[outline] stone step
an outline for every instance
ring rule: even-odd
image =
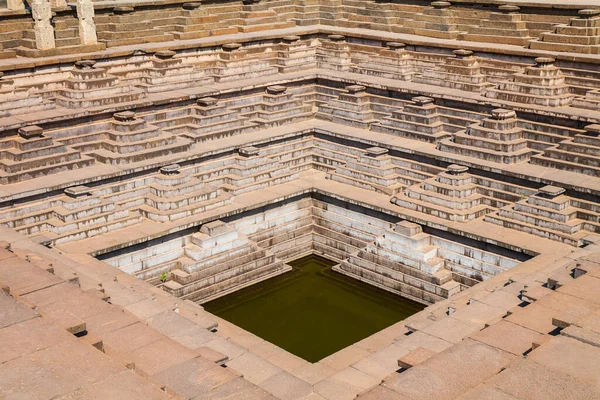
[[[121,87],[120,89],[116,89],[117,93],[109,95],[103,95],[101,91],[89,91],[88,97],[78,98],[63,96],[64,90],[62,90],[54,96],[54,98],[57,104],[67,108],[89,108],[119,103],[124,103],[137,100],[144,96],[143,92],[137,89],[131,89],[128,87]]]
[[[3,158],[0,161],[0,169],[8,174],[13,174],[29,170],[30,171],[42,167],[74,162],[80,160],[81,154],[77,151],[65,148],[59,145],[48,148],[48,152],[44,152],[43,149],[36,149],[32,152],[26,153],[26,157],[21,160],[18,159],[14,160],[7,158]]]
[[[87,227],[70,232],[64,235],[58,235],[58,237],[53,240],[53,244],[57,245],[85,238],[93,237],[101,234],[143,222],[143,218],[141,216],[133,214],[104,224],[100,227],[96,226]]]
[[[549,229],[569,235],[573,235],[582,230],[582,226],[585,221],[576,218],[563,222],[550,218],[544,216],[528,214],[514,209],[512,206],[508,206],[498,211],[498,215],[504,218],[526,223],[540,228],[541,229]]]
[[[514,164],[528,161],[532,155],[539,153],[526,147],[521,149],[509,151],[497,151],[476,146],[474,144],[477,143],[484,142],[479,138],[476,139],[466,135],[462,136],[456,135],[454,142],[449,138],[445,138],[439,141],[436,147],[443,152],[448,152],[465,156],[477,158],[504,164]],[[473,141],[473,145],[468,144],[457,143],[457,139],[468,139]],[[527,143],[524,139],[523,143]]]
[[[233,292],[242,288],[249,286],[266,279],[288,272],[292,268],[279,261],[275,261],[272,263],[258,268],[254,268],[246,271],[241,267],[236,269],[235,275],[222,276],[214,277],[213,283],[202,288],[194,292],[189,293],[182,298],[186,300],[191,300],[201,304]]]
[[[191,142],[184,138],[175,138],[175,140],[168,143],[159,145],[158,147],[144,148],[135,152],[121,153],[114,153],[107,149],[98,149],[88,154],[100,162],[112,165],[123,165],[143,161],[154,158],[172,154],[186,151],[191,148]]]
[[[570,235],[547,228],[543,229],[537,226],[529,224],[528,223],[506,218],[494,213],[495,214],[490,214],[485,217],[485,221],[493,224],[502,226],[506,228],[513,229],[549,239],[559,241],[568,244],[572,246],[579,247],[580,243],[580,238],[584,235],[581,231],[574,235]]]
[[[161,222],[173,221],[205,212],[206,211],[220,207],[233,201],[233,195],[218,189],[212,193],[195,196],[195,201],[201,201],[200,203],[192,202],[185,206],[178,207],[176,211],[172,210],[159,210],[153,207],[144,206],[140,207],[140,211],[144,217],[154,221]]]
[[[343,262],[337,266],[333,266],[333,270],[353,278],[370,284],[401,296],[426,305],[433,304],[444,299],[444,298],[396,280],[390,277],[368,270],[347,262]]]
[[[172,280],[181,286],[177,286],[176,293],[177,297],[196,290],[203,285],[200,281],[237,268],[246,268],[243,266],[248,266],[248,268],[260,267],[265,263],[272,263],[264,249],[260,249],[256,251],[250,251],[243,253],[240,257],[231,256],[216,265],[199,269],[192,273],[188,273],[180,270],[176,271],[172,271],[171,276]]]

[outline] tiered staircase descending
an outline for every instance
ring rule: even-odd
[[[579,16],[571,19],[568,25],[564,24],[559,24],[554,27],[552,32],[546,32],[541,34],[541,38],[529,41],[528,47],[537,50],[544,50],[558,52],[562,51],[579,53],[596,54],[600,54],[600,10],[594,9],[584,9],[579,11]]]
[[[489,17],[480,21],[477,26],[469,26],[467,35],[463,35],[465,40],[479,42],[489,42],[493,43],[498,42],[505,44],[524,46],[528,41],[532,39],[530,31],[527,27],[527,24],[520,12],[520,7],[512,4],[500,4],[497,12],[490,12]]]
[[[558,146],[547,148],[542,154],[532,157],[532,163],[548,167],[572,171],[593,176],[600,176],[600,125],[596,124],[585,126],[585,132],[575,135],[575,137],[560,142]]]
[[[347,42],[345,36],[335,34],[328,36],[327,40],[324,39],[320,40],[320,46],[318,46],[316,54],[317,66],[319,68],[329,69],[337,71],[349,71],[351,64],[351,54],[350,47]]]
[[[431,142],[435,142],[450,136],[452,132],[447,130],[450,127],[445,123],[445,118],[438,112],[438,108],[434,103],[434,99],[429,97],[417,96],[412,99],[413,104],[406,104],[402,111],[394,111],[391,117],[387,116],[379,122],[373,124],[371,128],[375,131],[381,132],[416,140]]]
[[[206,65],[207,73],[213,76],[216,82],[229,82],[241,79],[248,79],[277,74],[279,70],[268,60],[254,56],[239,43],[228,43],[223,45],[217,56],[217,60]]]
[[[387,42],[387,49],[383,50],[378,54],[365,54],[363,58],[354,57],[353,64],[350,68],[350,72],[392,79],[410,81],[417,72],[416,66],[412,56],[405,48],[405,44],[396,42]]]
[[[428,165],[415,162],[401,162],[400,160],[390,157],[387,149],[375,147],[365,149],[364,154],[355,159],[351,159],[344,164],[337,167],[335,171],[327,173],[327,178],[335,181],[352,185],[364,189],[371,190],[388,195],[395,195],[407,187],[418,183],[435,175],[442,171],[434,167]]]
[[[539,57],[535,59],[535,66],[531,66],[526,69],[524,73],[518,73],[512,76],[511,80],[507,82],[501,82],[496,87],[487,91],[485,96],[490,98],[525,104],[532,104],[552,107],[569,105],[573,100],[574,96],[570,91],[569,86],[565,84],[565,78],[558,67],[554,66],[555,59],[546,57]]]
[[[266,30],[290,28],[296,25],[293,20],[286,18],[289,13],[279,13],[273,8],[275,1],[271,2],[255,2],[251,0],[246,0],[242,6],[238,31],[244,33]],[[294,4],[289,0],[279,0],[276,2],[278,10],[286,11],[287,6]]]
[[[165,50],[156,52],[151,60],[152,66],[145,70],[142,77],[135,82],[135,86],[143,88],[147,93],[167,91],[199,86],[212,83],[214,78],[205,75],[204,71],[198,70],[192,65],[183,64],[182,59],[173,57],[177,54],[173,51]],[[131,79],[129,83],[133,83]]]
[[[563,188],[552,186],[544,186],[536,193],[511,205],[500,208],[498,212],[486,216],[485,221],[501,226],[526,232],[535,235],[570,244],[577,247],[583,244],[583,239],[591,233],[600,233],[600,208],[597,204],[569,197]]]
[[[92,189],[84,186],[76,186],[66,189],[63,194],[41,203],[23,208],[15,212],[4,212],[1,217],[6,218],[5,224],[19,232],[35,237],[38,242],[51,244],[55,245],[91,237],[142,222],[142,218],[138,210],[130,210],[115,202],[110,199],[92,196]],[[24,213],[29,213],[25,218]]]
[[[251,123],[266,127],[276,126],[288,123],[296,122],[308,119],[313,116],[311,105],[304,106],[301,100],[294,96],[292,92],[287,90],[286,86],[278,85],[267,87],[260,103],[255,103],[252,110],[248,112],[244,112],[244,116],[250,119]]]
[[[489,183],[489,188],[479,184],[476,178],[469,174],[467,167],[456,165],[450,165],[446,171],[439,174],[435,177],[427,179],[420,183],[409,187],[403,192],[392,198],[391,202],[402,207],[453,221],[466,222],[479,218],[495,210],[506,205],[512,200],[519,197],[514,194],[504,193],[505,188],[498,189],[497,184]]]
[[[179,134],[196,142],[201,142],[211,140],[216,140],[257,129],[257,125],[252,123],[245,117],[241,115],[235,110],[228,108],[227,102],[211,97],[206,97],[197,100],[197,106],[177,109],[167,111],[158,115],[148,114],[146,118],[164,131],[170,132],[174,134]]]
[[[0,25],[0,59],[16,58],[16,53],[15,49],[20,46],[25,33],[33,29],[33,20],[28,16],[19,16],[21,17],[16,17],[4,19]]]
[[[43,96],[52,98],[58,105],[68,108],[89,108],[133,101],[142,98],[144,95],[143,91],[135,88],[128,84],[123,83],[115,76],[108,74],[104,68],[95,67],[96,62],[91,60],[76,61],[75,67],[71,72],[70,78],[57,83],[56,88],[51,89],[42,92]]]
[[[173,279],[162,285],[166,291],[184,299],[202,303],[279,274],[289,271],[291,268],[271,254],[268,250],[262,249],[244,235],[233,229],[220,221],[216,221],[202,226],[200,232],[191,235],[191,242],[185,248],[185,254],[192,262],[188,264],[181,264],[179,269],[171,270],[169,276]]]
[[[473,57],[473,52],[469,50],[453,50],[455,57],[446,59],[444,64],[439,65],[435,68],[425,70],[422,75],[418,76],[413,80],[416,82],[451,88],[452,89],[483,93],[493,84],[487,83],[487,77],[480,70],[480,66],[477,57]]]
[[[30,89],[26,88],[16,87],[13,80],[9,78],[0,71],[0,117],[28,113],[32,113],[55,108],[55,104],[43,99],[41,95],[30,93]]]
[[[183,3],[183,9],[175,20],[175,24],[170,26],[170,32],[177,40],[185,40],[194,39],[211,36],[216,36],[230,34],[234,34],[238,32],[238,27],[232,24],[239,22],[239,15],[241,8],[240,3],[220,3],[212,5],[202,6],[200,2]]]
[[[356,251],[333,269],[357,279],[362,280],[398,294],[426,304],[431,304],[449,297],[468,287],[513,267],[519,264],[516,260],[482,251],[468,246],[423,233],[420,225],[404,221],[397,224],[392,228],[387,229],[365,248]]]
[[[453,134],[452,138],[443,139],[438,143],[437,148],[444,151],[498,163],[511,164],[528,161],[536,152],[528,147],[528,142],[523,136],[523,130],[519,127],[515,111],[500,109],[496,109],[491,111],[491,118],[486,118],[479,123],[470,125],[465,131],[460,131]]]
[[[143,119],[137,118],[133,112],[127,112],[114,113],[114,119],[108,123],[104,122],[86,126],[86,133],[80,132],[64,139],[59,139],[62,143],[105,164],[118,165],[123,165],[190,150],[192,144],[191,140],[177,136],[169,132],[162,131],[156,126],[149,124]],[[63,131],[62,134],[68,134],[72,133]]]
[[[413,15],[416,26],[413,34],[444,39],[455,39],[464,33],[460,31],[456,20],[455,11],[451,7],[451,3],[446,1],[432,1],[429,7],[425,7],[422,13]]]
[[[316,65],[316,51],[314,46],[307,40],[302,40],[301,37],[292,35],[283,37],[277,47],[277,58],[275,59],[275,63],[280,73],[284,73],[314,68]]]
[[[233,195],[249,192],[271,186],[298,179],[298,172],[293,171],[291,168],[280,165],[279,162],[270,157],[262,157],[258,148],[250,146],[239,149],[238,154],[223,161],[217,161],[213,163],[209,163],[194,168],[194,173],[199,174],[198,177],[201,181],[215,186],[222,187]]]
[[[369,129],[371,125],[386,115],[373,110],[369,93],[367,93],[366,88],[360,85],[351,85],[345,87],[346,92],[339,94],[337,99],[333,99],[319,107],[317,117],[326,120],[347,125],[351,125],[364,129]]]
[[[589,109],[594,110],[600,110],[600,90],[589,90],[585,93],[585,97],[581,98],[579,97],[574,99],[572,105],[574,107]]]
[[[178,8],[166,7],[158,13],[154,10],[150,9],[146,10],[135,10],[133,6],[115,6],[111,13],[100,13],[96,14],[94,19],[96,26],[98,41],[105,44],[109,47],[175,40],[175,36],[170,32],[171,26],[176,24],[177,18],[182,10]]]
[[[0,139],[0,183],[4,184],[20,182],[24,180],[45,176],[65,171],[87,167],[94,163],[93,159],[83,155],[78,151],[66,147],[60,143],[55,143],[52,137],[44,135],[43,129],[37,126],[28,126],[19,129],[19,136]]]

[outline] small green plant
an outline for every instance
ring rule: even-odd
[[[163,283],[165,283],[166,282],[168,278],[168,274],[167,272],[163,272],[163,273],[159,275],[159,280]]]

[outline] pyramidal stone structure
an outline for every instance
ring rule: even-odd
[[[112,1],[0,0],[0,371],[0,399],[128,399],[361,400],[600,399],[600,6],[597,2],[541,1],[415,2],[332,0]],[[328,342],[338,346],[315,361],[295,348],[318,350]],[[326,323],[347,316],[353,329],[326,328]],[[305,291],[294,285],[310,271],[316,281]],[[281,310],[278,316],[266,315],[271,305]],[[231,315],[248,305],[241,319]],[[250,306],[255,300],[269,307]]]

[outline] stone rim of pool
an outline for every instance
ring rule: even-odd
[[[315,363],[396,323],[421,310],[426,306],[331,270],[338,263],[318,254],[311,254],[287,263],[293,267],[289,272],[255,284],[204,304],[204,308],[215,315],[311,363]]]

